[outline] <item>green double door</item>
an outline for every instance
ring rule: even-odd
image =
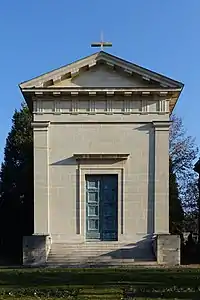
[[[86,178],[86,239],[93,239],[109,241],[117,240],[118,234],[118,209],[117,205],[118,185],[118,179],[117,175],[87,175]]]

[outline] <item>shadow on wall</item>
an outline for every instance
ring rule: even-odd
[[[149,146],[148,167],[148,200],[147,221],[147,234],[152,234],[154,233],[155,221],[154,223],[155,217],[155,139],[154,128],[153,128],[151,123],[149,123],[136,128],[135,130],[147,132],[145,133],[149,135]]]
[[[151,235],[147,235],[141,240],[136,243],[131,244],[127,244],[121,248],[116,250],[102,255],[104,257],[108,256],[107,257],[111,258],[111,263],[113,258],[114,259],[123,259],[124,261],[127,259],[132,259],[137,262],[138,261],[142,262],[143,261],[155,261],[155,257],[153,253],[152,242],[152,237]],[[109,265],[109,260],[108,263]]]
[[[72,165],[77,165],[77,163],[76,159],[72,156],[67,158],[66,158],[56,162],[49,164],[52,166],[57,166]]]
[[[80,184],[76,184],[76,234],[80,234],[81,233],[80,218],[81,217],[80,214],[80,210],[81,206],[80,201]],[[80,183],[80,173],[78,169],[76,169],[76,183]]]
[[[77,167],[75,173],[76,171],[76,183],[78,183],[80,182],[78,166],[78,163],[74,156],[73,156],[66,158],[59,161],[55,162],[49,165],[54,166],[75,166]],[[76,184],[76,234],[80,234],[80,200],[79,198],[80,188],[79,184]]]
[[[117,163],[120,161],[121,161],[125,160],[121,158],[109,159],[104,159],[100,160],[94,159],[89,159],[85,160],[85,159],[77,161],[74,156],[72,156],[64,159],[50,164],[52,166],[63,166],[68,165],[68,166],[72,165],[77,166],[80,164],[78,163],[90,165],[97,164],[109,165]]]
[[[151,127],[149,130],[149,162],[148,181],[148,207],[147,226],[147,233],[149,234],[153,234],[155,230],[155,184],[155,138],[154,129]]]

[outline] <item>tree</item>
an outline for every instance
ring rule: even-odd
[[[33,232],[33,141],[31,125],[32,116],[28,108],[25,104],[22,104],[20,111],[15,110],[12,120],[12,128],[8,135],[4,152],[4,161],[1,168],[0,175],[0,222],[0,235],[6,252],[10,249],[10,240],[14,243],[13,238],[15,238],[15,248],[17,241],[20,248],[22,242],[21,238],[25,235],[31,235]],[[12,247],[13,252],[14,247]]]
[[[195,173],[193,169],[194,165],[194,161],[196,158],[198,153],[198,149],[195,143],[195,139],[190,136],[187,136],[187,133],[183,125],[182,119],[176,116],[177,115],[172,115],[171,118],[172,124],[170,127],[169,148],[169,152],[171,163],[171,171],[176,176],[176,180],[178,189],[179,199],[180,204],[183,208],[185,213],[185,219],[188,222],[193,219],[194,215],[196,215],[195,208],[196,204],[196,177]],[[173,213],[172,219],[175,218],[175,214]],[[181,209],[179,213],[181,217],[182,215]],[[188,225],[185,221],[185,225],[188,229]],[[170,209],[172,210],[176,208],[175,207]],[[172,190],[170,193],[174,193]],[[175,203],[174,206],[177,206]],[[172,202],[172,196],[171,199]]]
[[[181,231],[184,217],[184,213],[179,195],[178,188],[178,186],[175,173],[173,172],[173,168],[171,159],[170,158],[169,165],[169,222],[170,232],[173,233],[177,233]]]
[[[186,211],[192,215],[196,214],[198,210],[198,197],[199,193],[198,188],[198,179],[195,177],[193,181],[189,181],[187,184],[186,194],[185,196],[184,207],[185,211]]]
[[[198,178],[196,177],[195,176],[193,181],[189,180],[191,181],[188,182],[186,192],[184,201],[183,205],[185,212],[185,216],[184,227],[185,231],[192,231],[197,232],[198,230],[198,217],[199,213],[198,208],[199,195],[198,184]]]
[[[169,154],[172,162],[173,170],[176,175],[177,181],[179,186],[179,190],[181,197],[184,195],[187,188],[187,184],[191,178],[192,182],[194,180],[195,174],[193,170],[194,161],[197,157],[198,152],[198,148],[195,144],[195,139],[190,136],[187,136],[187,133],[183,125],[182,119],[175,115],[171,116],[172,125],[170,126],[169,149]]]

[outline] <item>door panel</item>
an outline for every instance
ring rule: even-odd
[[[118,232],[117,234],[118,227],[117,229],[118,224],[117,211],[118,211],[117,204],[118,184],[118,180],[117,175],[87,175],[86,178],[86,238],[89,239],[114,240],[117,240]]]
[[[96,176],[87,176],[86,179],[86,238],[89,239],[98,239],[100,238],[100,234],[99,223],[100,222],[99,217],[99,212],[100,192],[100,178]]]
[[[89,217],[93,217],[96,216],[94,217],[98,216],[99,212],[99,207],[96,205],[89,205],[88,208],[88,215]]]
[[[118,209],[117,206],[118,184],[117,175],[105,175],[102,179],[102,194],[101,209],[102,213],[101,216],[101,239],[104,240],[117,240],[117,239],[118,233],[117,235],[118,219],[117,213]]]

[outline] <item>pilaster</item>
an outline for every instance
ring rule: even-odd
[[[33,129],[34,147],[34,234],[48,234],[50,230],[49,225],[49,134],[48,130],[50,122],[33,122],[32,125]]]
[[[169,233],[169,131],[170,121],[157,121],[152,123],[154,127],[155,147],[155,180],[154,193],[155,191],[154,198],[154,220],[155,228],[154,230],[156,234],[160,233],[164,234],[165,233]]]

